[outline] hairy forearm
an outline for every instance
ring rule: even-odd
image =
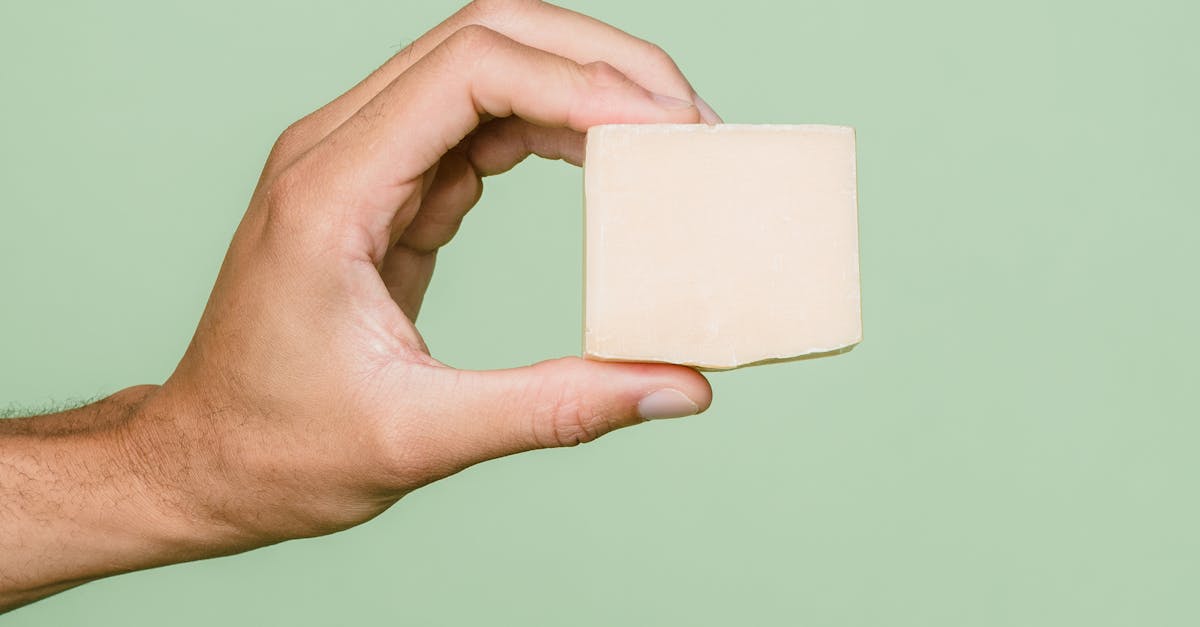
[[[0,613],[85,582],[109,575],[208,556],[210,543],[206,539],[207,529],[177,503],[181,496],[170,494],[148,468],[144,456],[138,452],[138,427],[147,398],[157,390],[153,385],[127,389],[90,405],[50,415],[0,420]]]

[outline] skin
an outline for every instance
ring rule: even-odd
[[[435,360],[414,325],[440,249],[482,193],[482,177],[503,173],[531,154],[581,164],[585,129],[601,123],[719,123],[663,50],[593,19],[535,0],[493,0],[469,5],[426,34],[343,95],[289,127],[277,140],[224,261],[198,328],[175,372],[161,385],[132,386],[91,405],[51,415],[0,421],[0,612],[94,579],[149,567],[237,553],[290,539],[332,533],[368,521],[412,490],[489,459],[538,448],[575,445],[647,419],[699,413],[710,405],[712,388],[696,370],[668,364],[617,364],[566,358],[501,371],[460,371]]]

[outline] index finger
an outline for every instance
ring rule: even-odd
[[[603,61],[615,67],[632,80],[650,91],[695,102],[705,123],[714,124],[722,120],[698,96],[673,59],[662,48],[594,18],[539,0],[476,0],[445,20],[398,53],[354,87],[313,114],[311,140],[314,144],[351,116],[395,79],[459,30],[472,25],[483,26],[530,47],[541,49],[581,64]]]
[[[305,204],[297,214],[308,216],[307,224],[329,224],[336,232],[314,233],[323,242],[352,240],[357,249],[352,252],[377,264],[387,249],[392,222],[403,200],[414,192],[421,176],[479,124],[482,116],[503,117],[514,115],[540,126],[569,128],[579,132],[600,123],[699,122],[699,113],[691,102],[651,93],[605,63],[581,64],[519,43],[484,27],[465,27],[398,78],[285,172],[275,184],[301,188],[286,196],[304,198]],[[356,236],[346,237],[347,226]]]

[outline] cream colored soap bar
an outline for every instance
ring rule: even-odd
[[[848,350],[861,340],[860,294],[854,129],[847,127],[814,125],[604,125],[588,130],[585,169],[585,356],[593,359],[666,362],[724,370],[754,363],[834,354]]]

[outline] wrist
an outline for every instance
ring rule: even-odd
[[[271,543],[240,528],[225,514],[237,492],[230,478],[231,464],[219,433],[213,427],[212,412],[204,412],[198,399],[163,386],[144,391],[139,387],[118,392],[128,404],[129,417],[114,439],[114,454],[128,470],[143,503],[151,532],[171,558],[163,563],[187,561],[237,553]]]
[[[0,493],[5,497],[0,512],[0,612],[99,577],[235,552],[241,549],[221,527],[202,517],[188,493],[189,459],[155,445],[170,431],[167,421],[155,422],[146,413],[159,393],[158,386],[140,386],[123,390],[96,403],[61,413],[0,422]]]

